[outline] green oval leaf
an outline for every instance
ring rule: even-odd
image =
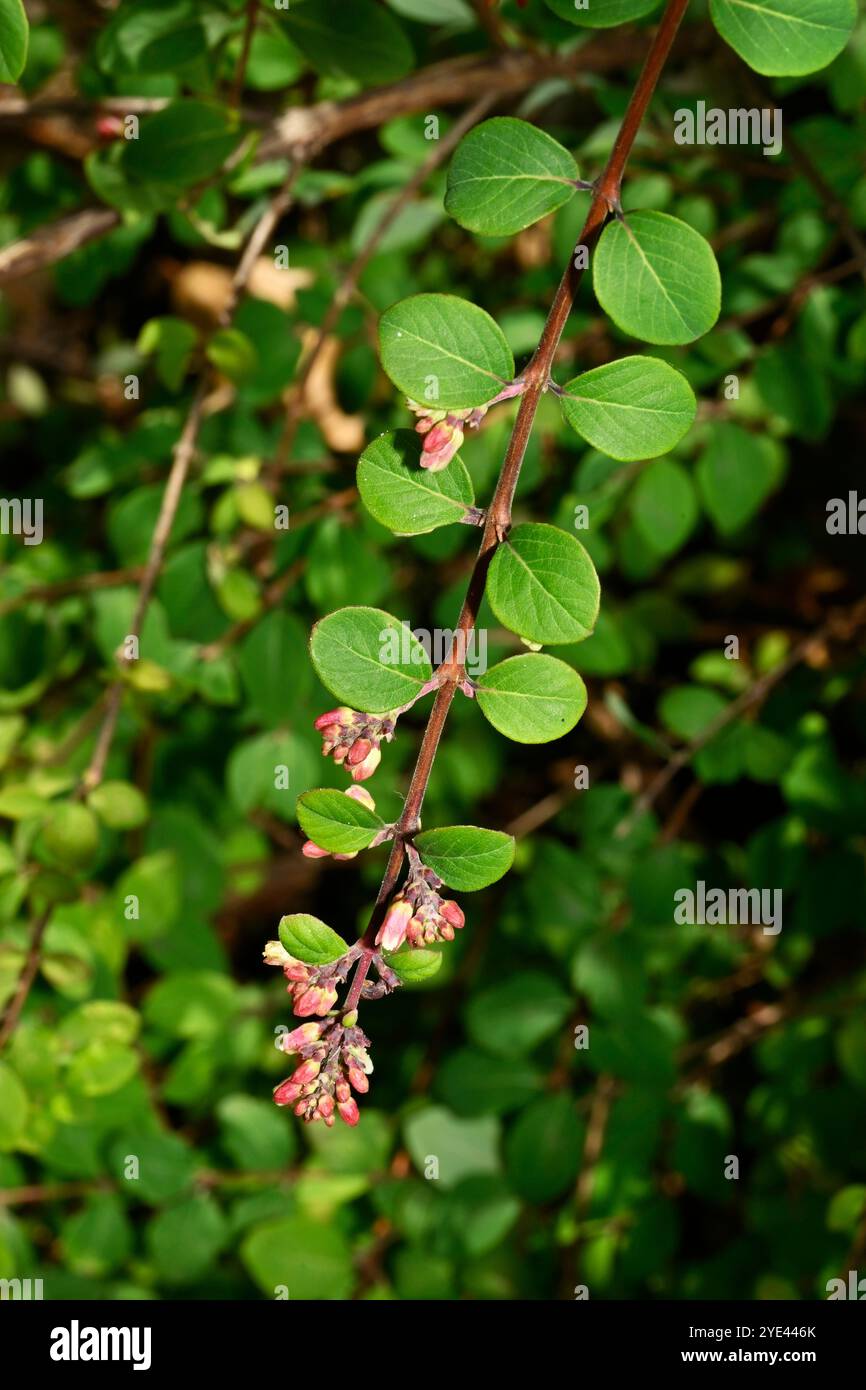
[[[476,691],[476,697],[483,714],[499,732],[517,742],[540,743],[559,738],[573,728],[586,708],[586,689],[580,676],[562,661],[543,653],[529,653],[507,659],[490,669],[481,680]]]
[[[485,887],[501,878],[513,866],[515,843],[513,836],[501,832],[473,826],[454,826],[435,829],[417,834],[414,843],[425,864],[448,886],[458,891],[474,891]]]
[[[384,952],[385,963],[398,974],[402,982],[406,984],[420,983],[434,977],[441,968],[443,958],[441,951],[417,948],[396,953]]]
[[[123,150],[123,165],[126,172],[134,177],[159,184],[183,187],[216,173],[238,144],[241,134],[236,114],[226,107],[195,100],[179,100],[141,122],[138,139],[127,142]]]
[[[107,827],[116,830],[127,830],[136,828],[146,821],[148,814],[147,801],[139,789],[132,784],[124,781],[117,780],[104,782],[90,793],[87,799],[87,804]]]
[[[562,402],[564,416],[575,431],[603,453],[622,461],[650,458],[667,452],[683,437],[694,421],[697,405],[692,389],[685,377],[664,361],[650,357],[629,356],[591,370],[565,384]]]
[[[337,933],[315,916],[304,914],[290,914],[280,920],[278,931],[281,944],[296,959],[310,965],[323,965],[340,959],[348,949],[347,944]]]
[[[451,522],[460,522],[467,508],[473,505],[474,495],[471,479],[459,456],[455,456],[447,467],[437,472],[421,468],[422,437],[413,431],[401,430],[384,434],[367,446],[360,458],[357,468],[357,482],[361,497],[367,509],[375,519],[398,534],[419,535]]]
[[[370,0],[353,0],[349,5],[343,0],[292,0],[291,5],[280,12],[279,16],[290,37],[318,73],[329,76],[354,78],[366,85],[396,81],[411,69],[414,59],[413,50],[401,25],[380,5]]]
[[[777,476],[771,444],[730,421],[715,424],[708,447],[699,461],[696,476],[704,505],[720,534],[727,536],[735,533],[755,515],[773,488]]]
[[[656,555],[667,556],[677,551],[690,534],[697,520],[698,508],[694,486],[688,473],[679,463],[669,459],[659,459],[642,471],[631,495],[631,509],[634,522],[644,542]]]
[[[15,83],[23,72],[27,57],[29,30],[28,22],[22,0],[0,0],[0,83]]]
[[[470,302],[448,294],[419,294],[400,301],[383,313],[378,327],[381,364],[392,382],[411,399],[435,409],[468,409],[482,405],[493,399],[514,376],[514,360],[501,329],[485,311]]]
[[[369,607],[347,607],[330,614],[315,625],[311,640],[312,661],[321,680],[340,699],[355,708],[368,713],[382,713],[395,709],[417,697],[422,686],[433,675],[430,663],[423,647],[407,626],[385,611]]]
[[[655,344],[687,344],[708,331],[719,317],[721,298],[721,282],[717,263],[710,244],[684,221],[658,211],[630,213],[625,221],[612,221],[602,234],[593,262],[593,283],[598,301],[622,331]]]
[[[583,1144],[583,1130],[572,1098],[565,1091],[533,1101],[519,1116],[506,1141],[506,1164],[509,1181],[518,1194],[533,1203],[544,1203],[563,1195],[573,1184],[580,1167]]]
[[[368,847],[385,823],[365,805],[341,791],[332,789],[319,789],[304,793],[297,801],[297,817],[303,831],[316,845],[333,853],[351,853]]]
[[[767,76],[802,75],[814,72],[828,65],[843,49],[854,27],[857,17],[856,0],[710,0],[711,17],[720,34],[753,69]]]
[[[530,523],[516,527],[496,552],[489,570],[486,595],[497,618],[511,630],[533,642],[552,644],[578,642],[587,637],[593,629],[598,616],[600,592],[598,577],[589,555],[578,540],[557,527],[544,524]]]
[[[574,194],[578,170],[573,157],[553,138],[528,122],[510,117],[498,117],[483,122],[468,133],[458,145],[450,165],[445,200],[446,211],[461,225],[471,231],[493,236],[507,236],[524,229],[569,201]]]
[[[581,27],[608,28],[646,16],[659,7],[661,0],[546,0],[548,7],[560,17]]]

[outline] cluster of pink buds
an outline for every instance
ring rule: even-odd
[[[443,899],[438,891],[442,882],[431,870],[423,865],[415,852],[410,850],[410,873],[401,891],[392,899],[376,938],[376,944],[388,951],[395,951],[406,939],[414,948],[440,941],[453,941],[456,931],[464,927],[465,917],[459,905],[451,899]]]
[[[420,461],[421,467],[435,472],[445,468],[460,448],[464,438],[464,426],[476,429],[486,413],[487,405],[469,410],[432,410],[429,406],[421,405],[411,400],[407,400],[408,407],[419,417],[415,428],[418,433],[424,436]]]
[[[292,999],[293,1012],[299,1017],[326,1016],[336,1003],[338,991],[337,986],[345,981],[357,952],[350,950],[341,958],[324,966],[310,966],[292,957],[279,941],[268,941],[262,955],[266,964],[281,967],[288,983],[287,990]]]
[[[344,794],[362,804],[371,811],[375,811],[375,803],[374,799],[367,789],[358,785],[354,785],[344,790]],[[309,858],[318,858],[329,857],[331,853],[311,840],[306,840],[302,847],[302,853]],[[350,860],[357,857],[358,851],[344,853],[334,853],[332,857],[336,860]]]
[[[373,1065],[368,1052],[369,1040],[357,1024],[357,1010],[338,1018],[304,1024],[282,1036],[280,1050],[300,1056],[300,1061],[293,1074],[274,1089],[274,1100],[278,1106],[293,1105],[295,1115],[308,1122],[321,1118],[329,1128],[334,1124],[335,1112],[351,1127],[358,1123],[359,1111],[351,1089],[360,1094],[368,1092]]]
[[[323,736],[323,756],[332,756],[337,764],[345,764],[354,782],[362,782],[374,774],[381,759],[380,742],[389,742],[393,739],[397,713],[393,711],[380,716],[359,712],[346,707],[338,707],[319,716],[313,725]]]

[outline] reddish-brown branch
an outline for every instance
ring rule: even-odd
[[[669,0],[627,107],[611,156],[598,182],[577,244],[587,249],[581,258],[571,255],[555,295],[537,348],[521,379],[525,384],[514,426],[486,520],[482,540],[469,583],[451,651],[440,671],[441,681],[425,731],[379,893],[368,926],[362,938],[365,952],[359,960],[347,1002],[348,1009],[355,1007],[370,966],[373,946],[390,898],[399,880],[407,840],[417,831],[421,809],[444,725],[453,699],[464,674],[459,656],[475,626],[491,558],[510,528],[512,502],[539,402],[548,384],[555,353],[581,283],[586,263],[611,213],[618,207],[621,183],[628,158],[689,0]]]

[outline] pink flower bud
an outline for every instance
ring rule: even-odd
[[[292,1075],[291,1080],[300,1086],[306,1086],[317,1077],[321,1069],[321,1063],[311,1058],[301,1063]]]
[[[365,1074],[359,1068],[350,1068],[348,1072],[349,1081],[354,1089],[360,1093],[366,1093],[369,1089],[369,1083]]]
[[[426,433],[423,445],[423,451],[428,453],[437,451],[450,443],[452,436],[452,427],[443,422],[436,425]]]
[[[448,922],[443,922],[440,927],[439,934],[442,939],[449,942],[454,940],[455,932],[453,927]]]
[[[317,845],[312,840],[307,840],[302,847],[302,853],[305,857],[316,859],[329,856],[330,852]]]
[[[284,966],[284,975],[286,979],[299,983],[305,983],[309,978],[310,974],[309,967],[293,958],[289,957],[290,963]]]
[[[338,742],[342,736],[343,730],[341,726],[336,724],[331,724],[324,727],[321,731],[324,740],[323,749],[323,754],[327,755],[328,747]]]
[[[399,948],[406,936],[408,924],[413,914],[413,910],[406,898],[398,897],[391,902],[376,938],[376,944],[381,945],[384,950],[393,951]]]
[[[333,1097],[328,1094],[323,1094],[318,1102],[317,1112],[321,1117],[326,1119],[330,1116],[333,1116],[334,1106],[334,1102]]]
[[[279,1106],[283,1106],[292,1104],[297,1100],[301,1093],[301,1087],[295,1083],[293,1079],[289,1078],[278,1085],[273,1092],[273,1096],[275,1103]]]
[[[343,1102],[349,1100],[351,1095],[349,1084],[345,1080],[341,1080],[336,1083],[336,1095],[338,1102]]]
[[[453,927],[460,930],[464,926],[465,920],[464,913],[456,902],[452,900],[445,900],[440,904],[439,911],[441,917]]]
[[[340,745],[332,750],[332,756],[335,763],[339,765],[343,763],[346,758],[349,751],[348,746]],[[328,752],[324,748],[323,752]]]
[[[347,1125],[353,1126],[358,1123],[360,1116],[357,1104],[353,1099],[349,1099],[338,1104],[338,1111],[341,1117]]]
[[[314,722],[314,727],[321,731],[332,725],[340,726],[352,723],[355,711],[348,707],[338,707],[319,716]]]
[[[321,1013],[320,1004],[321,1006],[323,992],[321,988],[312,986],[300,993],[294,1004],[294,1011],[297,1016],[304,1017]]]
[[[381,760],[381,750],[372,746],[366,757],[359,763],[352,766],[351,777],[357,782],[366,780],[375,772]]]
[[[354,784],[346,789],[344,794],[363,805],[371,811],[375,811],[375,802],[373,797],[367,789],[359,785]]]
[[[318,1041],[321,1036],[324,1024],[312,1022],[297,1027],[293,1030],[283,1035],[281,1039],[281,1050],[288,1053],[297,1052],[303,1047],[308,1046]]]
[[[369,739],[365,738],[358,738],[353,744],[348,753],[346,761],[349,766],[353,767],[364,761],[371,750],[373,745]]]
[[[423,939],[424,930],[422,920],[414,915],[410,920],[407,926],[406,936],[411,945],[418,947]]]

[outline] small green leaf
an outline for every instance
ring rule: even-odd
[[[651,357],[629,356],[594,369],[566,383],[562,400],[563,414],[574,430],[600,451],[618,460],[629,461],[654,457],[672,449],[693,424],[697,407],[693,391],[684,376],[665,362]]]
[[[241,133],[235,113],[227,107],[194,100],[178,100],[141,122],[139,137],[126,143],[123,152],[123,167],[133,177],[158,184],[184,187],[215,174],[238,144]]]
[[[89,807],[73,802],[67,802],[57,808],[46,825],[43,835],[46,848],[54,860],[70,868],[80,868],[89,865],[96,855],[99,844],[99,826],[95,816]]]
[[[27,57],[29,30],[28,22],[22,0],[0,0],[0,83],[16,83],[24,69]]]
[[[15,1148],[24,1130],[29,1106],[27,1094],[16,1073],[5,1062],[0,1062],[0,1152],[8,1151]]]
[[[235,328],[225,328],[216,331],[208,341],[205,351],[208,360],[222,373],[234,382],[238,382],[255,370],[259,358],[254,346],[244,333]]]
[[[348,951],[347,943],[335,932],[318,918],[307,914],[292,914],[283,917],[279,924],[279,938],[285,949],[296,959],[310,965],[324,965],[340,959]]]
[[[409,984],[424,982],[437,974],[441,967],[443,957],[440,951],[418,948],[395,953],[385,952],[386,964],[396,972],[404,983]]]
[[[582,27],[608,28],[646,16],[658,8],[662,0],[587,0],[550,0],[546,0],[548,7],[561,18]]]
[[[473,1042],[487,1051],[503,1058],[513,1058],[531,1052],[545,1039],[552,1036],[564,1025],[571,1007],[571,1000],[554,978],[541,972],[523,970],[519,975],[488,987],[472,997],[467,1008],[466,1019],[468,1033]]]
[[[342,1300],[350,1297],[355,1280],[351,1249],[338,1223],[324,1224],[294,1215],[277,1219],[255,1227],[246,1235],[240,1248],[241,1260],[251,1276],[267,1298],[274,1298],[284,1288],[289,1299],[301,1303],[305,1300]]]
[[[734,534],[755,515],[773,488],[776,477],[771,445],[734,423],[720,422],[714,426],[708,447],[699,461],[696,476],[703,502],[717,529],[724,536]]]
[[[651,464],[641,472],[631,496],[631,507],[633,520],[642,538],[651,551],[661,556],[667,556],[679,549],[691,532],[698,518],[698,506],[694,488],[689,473],[678,463],[669,459],[660,459]]]
[[[528,122],[510,117],[497,117],[481,123],[463,137],[455,152],[449,169],[445,206],[447,212],[461,225],[482,235],[507,236],[522,230],[569,201],[574,194],[578,171],[573,157],[553,138]]]
[[[423,646],[405,625],[383,610],[365,607],[347,607],[330,614],[315,625],[311,640],[311,653],[313,664],[321,680],[339,699],[364,712],[381,713],[395,709],[417,697],[422,686],[432,675],[430,663]]]
[[[481,1173],[498,1173],[501,1167],[499,1152],[500,1128],[498,1121],[492,1117],[469,1120],[458,1118],[442,1106],[426,1106],[409,1114],[403,1124],[405,1144],[418,1170],[425,1172],[431,1154],[438,1159],[438,1181],[443,1189],[450,1189],[466,1176]]]
[[[414,843],[425,864],[448,886],[458,891],[474,891],[485,887],[501,878],[511,868],[514,858],[515,846],[514,837],[504,833],[473,826],[451,826],[425,831],[415,837]]]
[[[489,570],[486,595],[497,618],[508,628],[531,641],[546,644],[579,642],[588,636],[595,626],[599,610],[600,588],[596,571],[587,552],[578,540],[559,528],[544,524],[530,523],[517,526],[497,549]]]
[[[720,34],[754,70],[768,76],[798,76],[814,72],[826,66],[841,52],[854,28],[857,18],[856,0],[710,0],[711,17]]]
[[[147,820],[148,814],[147,801],[139,789],[131,783],[117,780],[102,783],[87,797],[87,804],[107,827],[114,830],[127,830],[137,828]]]
[[[707,332],[718,319],[721,300],[721,282],[717,263],[710,244],[685,222],[659,211],[629,213],[624,221],[613,221],[604,230],[593,260],[593,282],[598,301],[622,331],[656,344],[686,344]]]
[[[140,331],[137,344],[138,351],[147,356],[154,356],[157,377],[169,391],[178,391],[186,374],[192,354],[198,340],[198,335],[194,327],[182,319],[172,316],[163,316],[148,320]]]
[[[490,669],[479,681],[476,697],[483,714],[499,732],[517,742],[540,743],[559,738],[573,728],[586,708],[586,689],[580,676],[563,662],[546,654],[534,653],[509,658]]]
[[[333,853],[351,853],[368,847],[383,827],[384,821],[363,804],[341,791],[328,789],[305,792],[297,801],[297,816],[304,833],[317,845]]]
[[[278,15],[290,38],[318,73],[330,76],[355,78],[366,86],[395,81],[406,74],[413,65],[413,51],[402,27],[382,6],[370,0],[353,0],[349,6],[342,0],[294,0]]]
[[[480,406],[493,399],[514,376],[514,360],[501,329],[484,310],[470,302],[449,294],[419,294],[400,301],[383,314],[378,327],[381,364],[392,382],[411,399],[434,409],[466,409]]]
[[[451,522],[460,522],[467,508],[473,505],[474,495],[471,479],[459,455],[454,457],[445,469],[435,472],[421,468],[422,438],[414,431],[400,430],[382,435],[364,449],[357,466],[357,481],[360,494],[367,509],[376,520],[400,535],[419,535]]]
[[[580,1166],[583,1140],[582,1126],[577,1116],[573,1097],[565,1091],[533,1101],[519,1116],[506,1141],[506,1166],[511,1185],[518,1194],[533,1203],[545,1203],[560,1197],[573,1185]]]

